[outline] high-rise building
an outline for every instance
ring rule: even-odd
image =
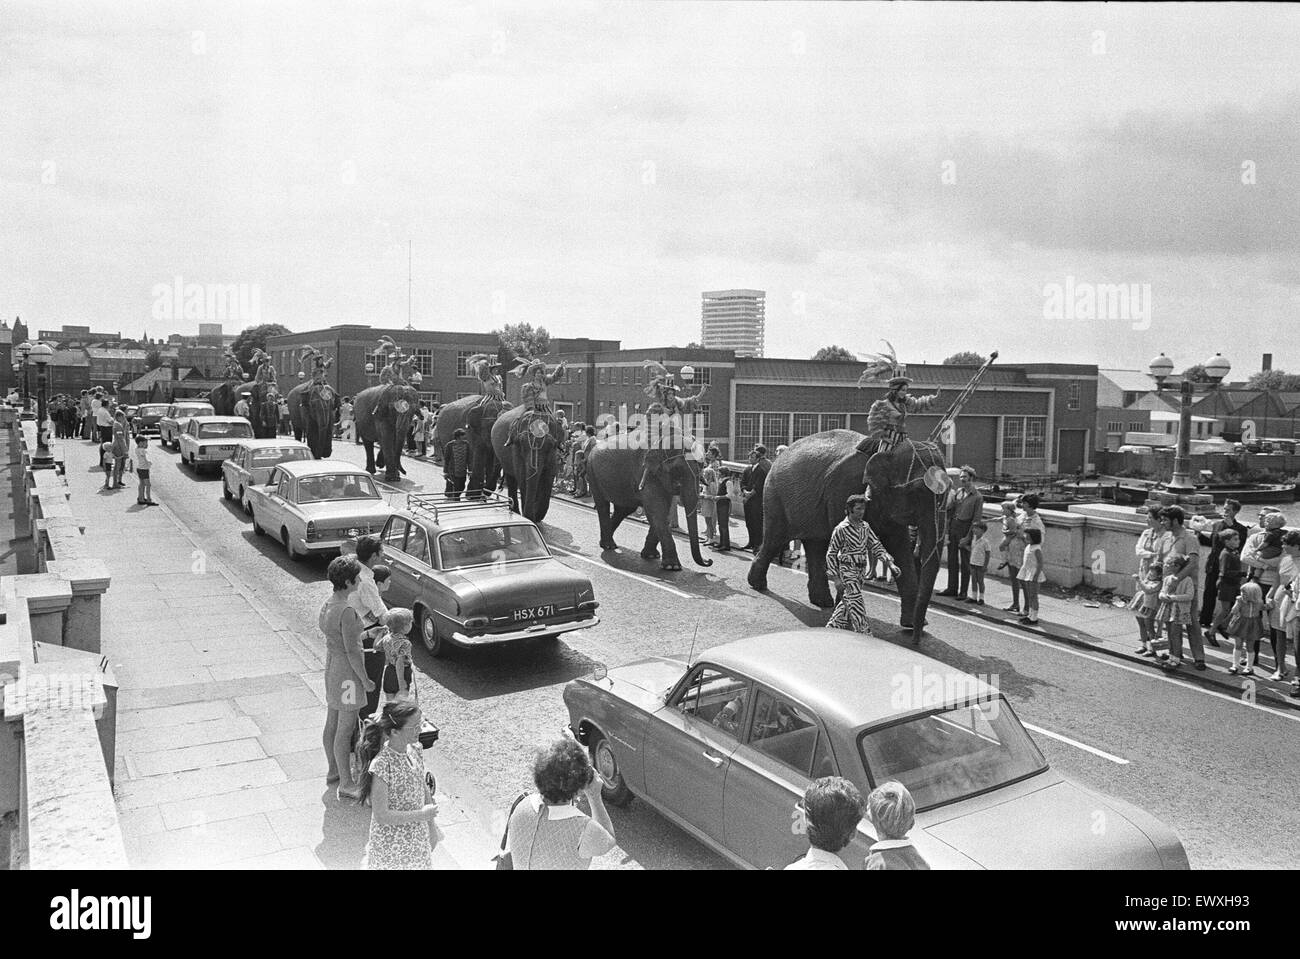
[[[765,292],[750,289],[717,290],[702,293],[702,346],[707,349],[731,349],[739,357],[762,357],[764,352]]]

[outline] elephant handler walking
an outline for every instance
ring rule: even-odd
[[[827,575],[839,582],[842,592],[826,626],[871,635],[862,594],[862,585],[866,577],[866,571],[873,557],[889,566],[893,576],[897,577],[899,572],[890,555],[865,520],[867,497],[863,494],[853,494],[846,500],[846,517],[836,526],[831,535],[826,556]]]

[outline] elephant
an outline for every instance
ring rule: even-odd
[[[628,434],[624,433],[598,441],[588,454],[586,462],[587,478],[600,525],[600,543],[602,550],[616,550],[614,534],[623,520],[641,506],[649,523],[649,529],[640,555],[646,560],[661,555],[660,566],[667,571],[682,569],[668,519],[673,496],[678,496],[686,514],[686,521],[692,559],[697,566],[710,567],[713,561],[702,556],[697,529],[697,514],[701,468],[697,449],[659,451],[642,449],[624,442]]]
[[[377,464],[385,470],[385,481],[392,483],[399,482],[401,474],[401,450],[408,432],[411,418],[418,408],[419,393],[413,386],[399,381],[389,384],[380,384],[361,391],[354,399],[354,423],[357,434],[365,447],[368,473],[375,474]],[[379,456],[376,460],[374,446],[377,442],[380,447]]]
[[[279,413],[279,396],[275,383],[265,381],[254,384],[251,389],[250,404],[250,418],[256,438],[274,438],[278,437]]]
[[[238,400],[238,393],[244,387],[241,382],[234,380],[226,380],[211,390],[207,401],[212,405],[215,415],[229,416],[234,415],[234,408]]]
[[[548,430],[519,439],[507,446],[514,424],[532,414],[531,408],[521,405],[509,409],[497,417],[491,431],[492,446],[503,472],[511,501],[515,509],[534,522],[541,522],[548,512],[555,477],[558,470],[558,443],[553,431]]]
[[[286,397],[296,438],[307,443],[316,459],[327,459],[332,454],[333,428],[341,401],[337,392],[327,384],[310,381],[296,386]]]
[[[836,429],[798,439],[774,461],[763,492],[764,524],[762,547],[752,562],[747,581],[755,590],[766,591],[768,568],[792,539],[802,540],[807,559],[808,597],[815,606],[833,607],[824,560],[831,532],[844,517],[847,497],[871,487],[866,519],[899,568],[898,587],[901,600],[900,624],[920,641],[947,531],[946,493],[933,493],[924,480],[928,471],[945,466],[936,444],[905,440],[893,449],[873,456],[856,448],[865,436],[854,431]],[[916,553],[913,549],[909,527],[917,528]]]
[[[432,446],[440,453],[457,428],[466,428],[466,437],[470,445],[470,458],[467,495],[475,499],[485,491],[493,491],[499,486],[502,467],[492,443],[492,429],[499,415],[513,406],[502,399],[467,396],[443,406],[437,418]]]

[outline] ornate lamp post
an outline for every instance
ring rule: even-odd
[[[1180,386],[1179,430],[1172,476],[1165,488],[1167,492],[1184,498],[1196,493],[1191,478],[1190,441],[1191,437],[1191,414],[1194,385],[1190,378],[1184,377]],[[1230,360],[1218,353],[1203,364],[1209,390],[1216,389],[1231,369]],[[1157,383],[1157,393],[1163,388],[1164,382],[1172,372],[1174,363],[1162,353],[1149,364],[1149,374]]]
[[[25,341],[14,349],[19,357],[19,362],[22,367],[22,397],[24,410],[26,410],[29,400],[29,394],[27,370],[27,359],[33,348],[33,343]]]
[[[37,449],[33,456],[32,469],[53,468],[55,464],[53,457],[48,447],[49,431],[46,424],[47,418],[47,395],[46,370],[53,357],[54,351],[48,344],[38,343],[31,347],[29,355],[32,362],[36,365],[38,374],[37,381],[38,396],[37,411]]]

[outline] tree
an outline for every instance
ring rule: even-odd
[[[837,345],[829,345],[821,348],[811,357],[814,361],[837,362],[858,362],[857,357],[849,350]]]
[[[147,371],[159,368],[162,364],[162,357],[160,351],[156,350],[151,350],[146,355],[145,362]]]
[[[252,354],[255,349],[265,350],[267,339],[274,336],[285,335],[291,332],[287,327],[277,323],[266,323],[244,329],[236,337],[231,348],[240,362],[247,368],[250,363]]]
[[[1300,374],[1291,374],[1281,370],[1274,369],[1257,373],[1251,376],[1246,383],[1246,388],[1252,390],[1267,390],[1293,392],[1300,391]]]
[[[692,341],[686,345],[685,349],[690,350],[703,349],[702,345],[698,342]]]
[[[550,350],[550,336],[545,327],[534,328],[529,322],[511,323],[491,332],[497,335],[500,345],[512,351],[517,355],[537,358],[548,354]]]
[[[969,366],[983,366],[987,358],[973,351],[961,351],[950,356],[942,361],[942,365]]]

